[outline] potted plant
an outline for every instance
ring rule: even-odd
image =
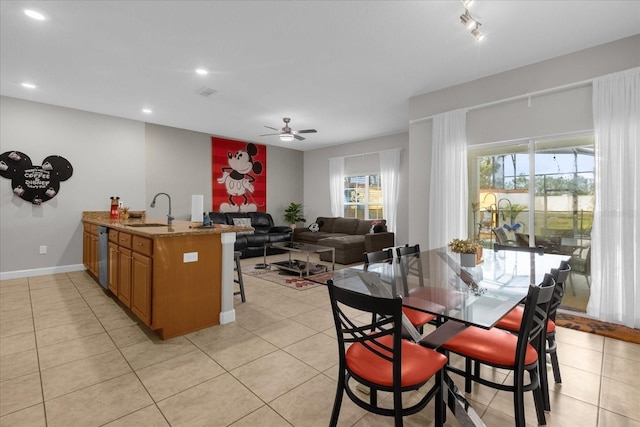
[[[478,248],[478,244],[470,239],[453,239],[448,245],[453,253],[460,253],[460,265],[464,267],[475,267],[476,263],[476,259]]]
[[[295,228],[296,223],[301,222],[307,222],[303,215],[303,205],[299,203],[291,202],[289,206],[284,210],[284,216],[285,220],[291,224],[291,228]]]

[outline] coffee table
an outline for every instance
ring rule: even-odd
[[[264,252],[264,265],[272,266],[299,274],[301,278],[307,276],[324,272],[327,270],[322,265],[309,262],[309,257],[311,253],[332,252],[332,271],[335,271],[335,248],[304,243],[290,242],[278,242],[265,245]],[[267,264],[266,258],[268,247],[281,249],[288,252],[289,256],[289,260],[270,263]],[[306,261],[292,258],[292,253],[301,253],[306,255]]]

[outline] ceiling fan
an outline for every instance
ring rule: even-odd
[[[290,128],[289,125],[291,118],[283,118],[285,125],[281,130],[269,126],[265,126],[265,127],[279,132],[277,133],[258,135],[261,136],[267,136],[278,135],[281,141],[286,142],[292,141],[294,138],[298,140],[302,140],[306,139],[298,134],[310,133],[314,133],[318,132],[314,129],[308,129],[295,131]]]

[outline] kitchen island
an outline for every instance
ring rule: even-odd
[[[98,281],[100,262],[106,263],[108,273],[105,284],[109,292],[131,311],[139,320],[157,333],[163,340],[212,326],[235,321],[235,312],[233,308],[233,246],[236,231],[248,231],[247,227],[226,226],[198,227],[187,221],[174,221],[170,227],[165,221],[144,219],[109,220],[109,212],[83,212],[83,262],[92,276]],[[100,256],[98,246],[98,230],[108,233],[108,251]]]

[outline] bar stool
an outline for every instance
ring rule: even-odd
[[[234,291],[234,295],[241,295],[241,300],[243,303],[247,301],[246,300],[243,281],[240,261],[241,253],[240,251],[235,251],[234,254],[235,265],[234,270],[236,272],[237,278],[234,278],[234,282],[239,284],[239,291],[235,292]]]

